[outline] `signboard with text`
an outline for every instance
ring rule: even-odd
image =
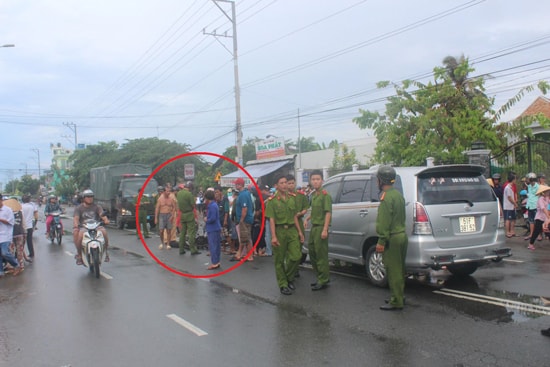
[[[281,138],[272,138],[260,141],[255,143],[256,153],[256,159],[258,160],[278,157],[285,156],[285,147],[284,138],[280,137]]]
[[[195,177],[195,169],[194,164],[185,164],[184,167],[184,179],[187,180],[193,180]]]

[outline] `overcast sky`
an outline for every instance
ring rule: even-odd
[[[14,48],[0,48],[0,121],[4,138],[1,146],[0,183],[38,168],[36,148],[40,151],[41,169],[49,169],[51,162],[50,143],[59,143],[73,149],[74,133],[64,123],[76,124],[78,143],[90,144],[114,140],[120,143],[139,137],[156,137],[188,144],[197,151],[208,151],[220,154],[235,142],[235,110],[232,38],[207,35],[202,32],[233,35],[230,22],[212,0],[98,0],[91,2],[68,0],[2,0],[0,4],[0,44],[15,44]],[[273,135],[296,140],[299,134],[327,144],[333,139],[343,142],[367,136],[370,132],[356,128],[351,119],[359,115],[359,108],[384,111],[383,98],[391,94],[393,90],[376,90],[375,83],[381,80],[400,81],[409,77],[424,81],[446,55],[469,57],[476,69],[474,75],[491,73],[487,91],[499,107],[523,86],[550,77],[550,21],[550,2],[538,0],[513,1],[507,0],[360,1],[356,0],[236,0],[236,9],[243,138]],[[520,114],[540,93],[531,93],[506,117],[510,119]],[[230,4],[217,2],[230,16]]]

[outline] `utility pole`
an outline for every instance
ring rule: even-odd
[[[76,152],[77,148],[77,126],[75,123],[71,122],[63,122],[63,124],[73,131],[74,135],[74,149]]]
[[[298,113],[297,117],[298,123],[298,145],[299,163],[299,167],[300,169],[304,167],[302,167],[301,148],[301,137],[300,118],[300,111],[298,108]]]
[[[31,150],[37,153],[38,161],[38,180],[40,181],[41,174],[40,161],[40,152],[38,148],[32,148]]]
[[[234,71],[235,95],[236,121],[236,139],[237,155],[236,160],[239,164],[243,165],[242,138],[241,116],[240,105],[240,91],[238,71],[237,32],[235,2],[227,0],[212,0],[214,3],[232,24],[232,35],[227,35],[227,32],[219,34],[215,31],[211,33],[207,33],[203,28],[203,34],[218,37],[225,37],[233,39],[233,52],[229,51],[233,55]],[[231,5],[231,16],[218,4],[219,2],[230,3]]]

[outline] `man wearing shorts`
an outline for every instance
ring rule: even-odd
[[[155,224],[158,225],[161,242],[158,249],[170,249],[170,236],[176,217],[177,203],[171,195],[171,192],[160,186],[158,190],[160,194],[158,198],[155,210]]]
[[[516,213],[516,209],[518,205],[515,190],[515,181],[514,183],[516,177],[513,173],[509,173],[508,177],[508,181],[504,189],[503,198],[503,210],[505,227],[506,235],[509,238],[516,236],[515,231]]]

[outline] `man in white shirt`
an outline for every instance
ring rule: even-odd
[[[515,184],[514,182],[516,177],[512,172],[508,176],[508,181],[505,186],[503,196],[503,210],[505,225],[506,236],[509,238],[516,236],[515,232],[516,212],[517,205],[518,207],[516,194],[514,190]]]
[[[30,195],[24,195],[22,198],[23,203],[22,208],[24,224],[24,228],[26,229],[26,235],[27,247],[29,254],[29,258],[34,258],[33,234],[34,226],[35,221],[38,219],[38,211],[35,205],[30,202]]]
[[[12,209],[3,205],[3,197],[0,193],[0,277],[4,276],[3,262],[6,261],[15,268],[14,276],[20,273],[22,269],[14,255],[10,252],[9,247],[13,237],[13,227],[15,222],[15,218]]]

